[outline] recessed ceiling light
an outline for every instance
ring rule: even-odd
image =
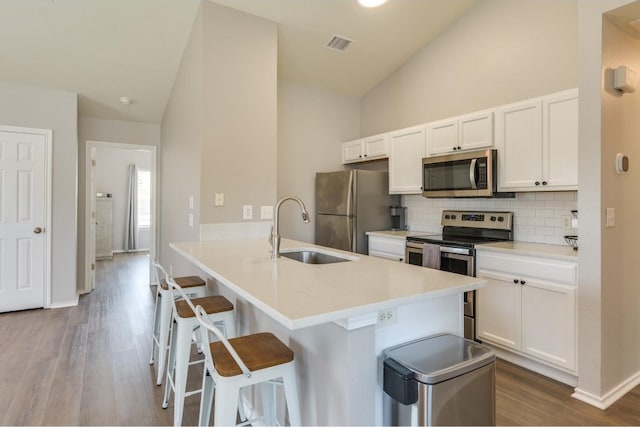
[[[369,8],[374,8],[380,6],[385,3],[386,3],[387,0],[358,0],[359,4],[364,7]]]
[[[119,99],[122,104],[125,105],[130,105],[132,101],[131,100],[130,98],[125,96],[121,96]]]

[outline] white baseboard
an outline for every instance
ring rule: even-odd
[[[224,223],[200,224],[200,241],[215,240],[251,239],[254,238],[268,238],[272,221],[252,221],[254,222]]]
[[[64,308],[76,306],[78,305],[79,298],[79,295],[75,295],[75,299],[69,301],[52,303],[50,304],[51,305],[47,308],[52,309]]]
[[[576,388],[572,397],[576,399],[584,402],[600,409],[605,410],[631,390],[640,384],[640,372],[636,372],[636,373],[620,383],[602,396],[598,396],[581,389]]]
[[[561,369],[553,367],[529,358],[493,345],[488,342],[483,342],[483,344],[488,346],[495,352],[497,357],[537,373],[573,387],[577,386],[578,381],[577,376]]]

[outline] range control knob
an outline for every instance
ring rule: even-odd
[[[445,217],[445,219],[450,219],[450,215],[446,214]]]
[[[451,215],[451,219],[454,220],[456,219],[456,215]]]
[[[500,216],[498,218],[499,223],[500,222],[504,222],[504,217]]]
[[[495,216],[491,216],[490,219],[493,223],[494,222],[496,221],[496,217]]]

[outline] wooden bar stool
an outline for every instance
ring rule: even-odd
[[[166,277],[173,303],[172,320],[170,330],[170,348],[167,369],[167,377],[163,404],[163,408],[167,408],[172,390],[174,393],[174,426],[181,426],[185,397],[199,393],[201,389],[186,392],[186,386],[189,364],[204,362],[201,360],[190,363],[190,352],[193,337],[200,337],[202,348],[206,345],[205,339],[201,338],[204,334],[200,333],[200,324],[196,316],[195,305],[201,306],[204,314],[210,322],[222,324],[227,337],[236,337],[234,308],[232,303],[223,296],[209,296],[191,299],[186,295],[184,290],[170,277]],[[195,329],[199,330],[194,334]]]
[[[156,261],[154,261],[154,269],[156,277],[157,288],[154,312],[154,322],[152,334],[152,344],[151,349],[150,364],[154,364],[156,348],[158,352],[157,386],[161,384],[167,357],[169,330],[171,319],[171,309],[172,311],[171,297],[167,282],[168,272]],[[206,284],[204,280],[197,276],[186,276],[172,279],[184,289],[186,294],[191,297],[202,297],[206,295]]]
[[[257,384],[263,384],[262,392],[265,399],[265,413],[272,413],[269,389],[264,386],[282,377],[290,423],[292,426],[301,425],[301,419],[296,379],[294,352],[271,333],[260,333],[228,339],[210,321],[204,308],[197,305],[196,310],[197,318],[203,328],[201,332],[204,343],[205,363],[199,421],[200,426],[208,425],[213,397],[215,392],[214,421],[215,426],[235,425],[238,406],[239,392],[242,387]],[[208,331],[212,332],[220,341],[211,342]],[[275,419],[264,420],[267,425],[275,425]]]

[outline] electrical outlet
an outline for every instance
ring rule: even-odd
[[[261,219],[273,219],[273,206],[261,206]]]
[[[561,217],[562,221],[562,229],[565,230],[570,230],[572,229],[571,216],[567,215]]]
[[[224,206],[224,193],[215,193],[214,204],[216,207],[220,207]]]
[[[243,205],[243,220],[250,220],[253,218],[252,209],[252,205]]]
[[[378,312],[378,325],[386,325],[394,323],[397,321],[397,313],[395,308],[384,310]]]

